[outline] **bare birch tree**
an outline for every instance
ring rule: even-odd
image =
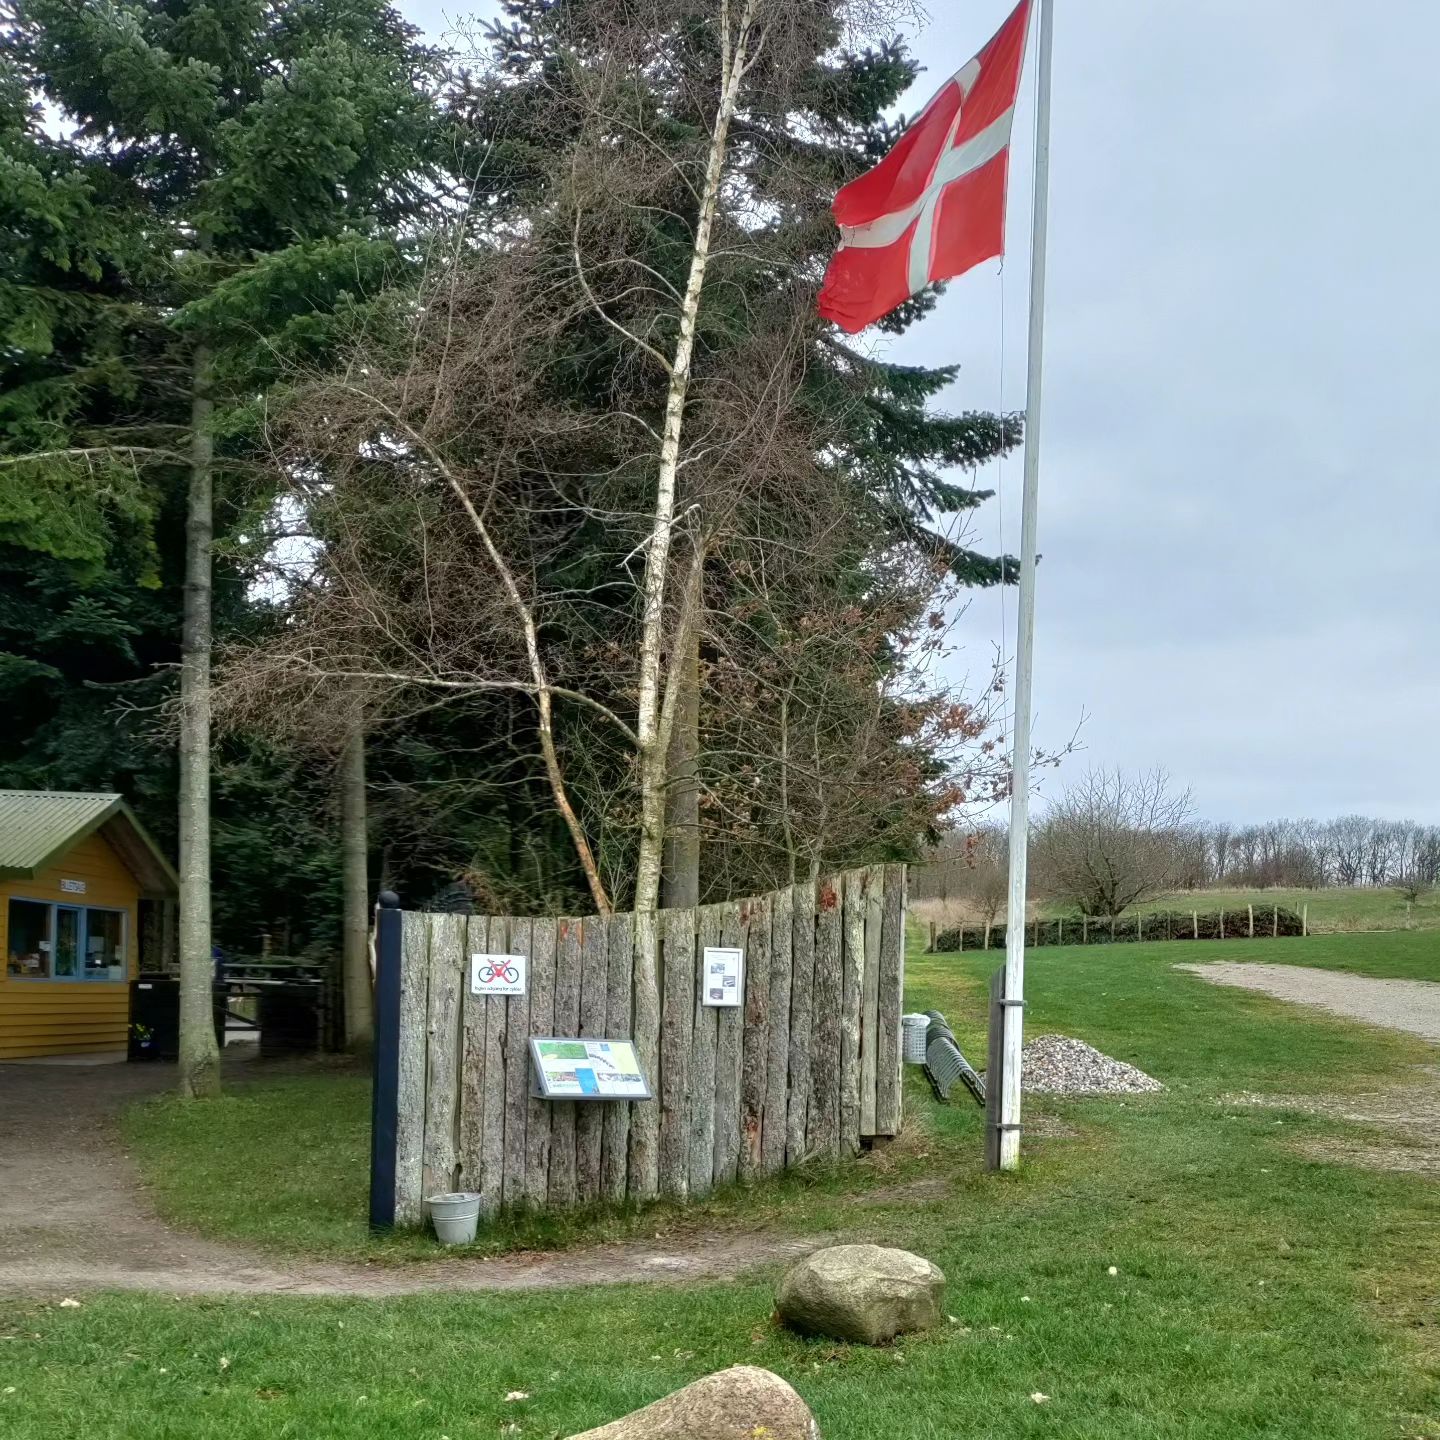
[[[743,722],[749,661],[763,656],[768,672],[753,702],[765,711],[767,763],[789,797],[776,816],[773,795],[748,806],[750,832],[792,825],[783,863],[810,871],[849,853],[880,854],[916,821],[914,810],[889,833],[864,818],[882,787],[931,789],[930,814],[964,798],[946,789],[945,746],[972,747],[986,729],[985,708],[930,694],[906,667],[921,646],[927,599],[944,586],[935,551],[880,522],[903,502],[867,491],[864,476],[836,461],[838,416],[851,423],[875,379],[848,350],[825,359],[826,406],[802,402],[818,368],[811,234],[803,247],[752,178],[762,170],[783,191],[787,164],[759,122],[800,112],[813,58],[838,42],[843,4],[788,0],[635,0],[545,13],[534,23],[560,27],[553,55],[511,58],[544,77],[513,100],[508,73],[492,76],[488,102],[501,107],[474,205],[435,254],[420,292],[358,342],[345,373],[299,383],[271,425],[275,464],[311,516],[324,548],[282,634],[227,657],[227,707],[256,714],[311,711],[338,682],[362,687],[377,724],[444,701],[487,703],[523,720],[596,909],[635,909],[634,1036],[645,1067],[654,1067],[659,1031],[657,921],[673,780],[669,757],[690,674],[701,668],[712,736]],[[656,1110],[636,1109],[630,1169],[640,1198],[657,1188]],[[504,147],[507,97],[552,142],[547,157]],[[783,604],[771,603],[781,580],[842,564],[852,587],[796,584]],[[516,170],[525,172],[526,205],[502,204]],[[730,806],[735,785],[709,788]]]

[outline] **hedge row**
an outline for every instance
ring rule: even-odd
[[[1176,911],[1119,917],[1115,919],[1073,918],[1027,922],[1025,936],[1027,946],[1132,943],[1139,941],[1233,939],[1258,938],[1277,936],[1299,936],[1305,932],[1301,915],[1279,905],[1208,912]],[[937,952],[966,951],[987,948],[1004,949],[1007,926],[996,923],[988,928],[973,925],[954,927],[937,933],[932,949]]]

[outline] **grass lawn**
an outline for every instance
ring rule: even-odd
[[[730,1284],[504,1296],[439,1296],[379,1302],[97,1296],[76,1309],[0,1302],[0,1436],[29,1440],[82,1431],[91,1440],[279,1440],[283,1437],[547,1440],[611,1418],[721,1365],[741,1361],[773,1367],[805,1395],[829,1440],[1070,1437],[1074,1440],[1407,1440],[1440,1438],[1440,1227],[1433,1181],[1308,1160],[1291,1142],[1337,1129],[1321,1117],[1221,1103],[1228,1091],[1362,1090],[1435,1060],[1434,1048],[1201,982],[1170,967],[1189,958],[1293,958],[1410,973],[1440,956],[1440,935],[1415,935],[1377,960],[1372,937],[1218,946],[1174,944],[1039,950],[1031,955],[1030,1028],[1074,1033],[1162,1078],[1162,1096],[1046,1103],[1075,1137],[1034,1142],[1019,1176],[985,1177],[980,1166],[980,1115],[971,1107],[935,1109],[917,1082],[906,1097],[921,1136],[895,1167],[946,1176],[947,1193],[928,1201],[848,1207],[846,1190],[878,1181],[866,1168],[718,1201],[741,1224],[776,1218],[805,1229],[847,1215],[852,1233],[918,1248],[947,1270],[952,1323],[939,1334],[873,1352],[798,1340],[770,1325],[773,1273]],[[203,1200],[204,1186],[164,1192],[163,1203],[217,1228],[264,1239],[251,1212],[268,1203],[285,1219],[345,1175],[363,1149],[363,1095],[353,1080],[331,1076],[228,1099],[214,1107],[208,1148],[248,1157],[253,1202]],[[908,1004],[943,1008],[968,1048],[979,1049],[983,973],[998,956],[911,953]],[[185,1118],[162,1106],[131,1121],[141,1161],[194,1160],[204,1149]],[[273,1129],[308,1110],[316,1117],[295,1147]],[[307,1155],[317,1183],[277,1178]],[[260,1138],[284,1144],[281,1160],[257,1164]]]

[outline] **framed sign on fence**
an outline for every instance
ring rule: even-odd
[[[553,1100],[650,1100],[652,1095],[632,1041],[550,1037],[529,1039],[534,1083],[532,1093],[539,1098]]]
[[[744,992],[743,977],[744,952],[741,948],[705,946],[703,950],[702,967],[702,1002],[704,1006],[722,1008],[736,1008],[742,1005]]]
[[[470,989],[472,994],[483,996],[524,996],[527,992],[527,956],[518,954],[499,954],[477,953],[470,956]]]

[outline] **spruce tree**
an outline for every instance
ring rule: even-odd
[[[117,288],[121,328],[106,356],[138,377],[133,395],[101,407],[84,361],[93,342],[79,335],[68,357],[45,336],[83,312],[40,274],[21,275],[7,306],[31,380],[28,425],[6,436],[12,452],[42,457],[17,469],[55,514],[97,464],[137,475],[128,514],[141,519],[184,497],[184,595],[181,645],[179,831],[181,867],[182,1091],[198,1096],[218,1089],[218,1059],[210,1026],[210,671],[217,482],[221,516],[233,524],[257,498],[248,483],[263,392],[297,363],[315,363],[354,325],[355,310],[402,266],[404,241],[436,199],[439,62],[391,7],[369,0],[120,0],[103,5],[21,0],[3,43],[8,117],[22,96],[40,96],[60,119],[58,136],[30,122],[7,130],[7,151],[30,156],[48,195],[31,183],[36,211],[49,204],[64,238],[32,257],[31,272],[51,266],[93,289]]]

